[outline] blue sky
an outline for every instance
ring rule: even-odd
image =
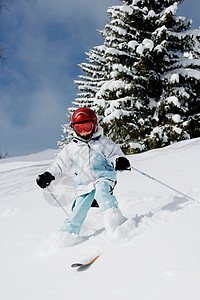
[[[9,10],[3,10],[0,20],[0,36],[1,44],[5,48],[4,55],[8,62],[0,67],[0,151],[5,153],[6,149],[10,156],[15,156],[33,153],[52,148],[57,148],[57,141],[61,139],[62,130],[61,125],[65,123],[67,110],[76,95],[77,91],[74,81],[80,73],[78,63],[84,62],[86,58],[85,53],[94,46],[102,44],[102,40],[96,29],[103,29],[107,18],[106,11],[109,6],[122,4],[117,0],[36,0],[18,0],[9,5]],[[178,14],[193,20],[193,28],[198,28],[200,24],[200,0],[185,0],[179,9]]]

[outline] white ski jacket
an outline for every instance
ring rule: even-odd
[[[74,177],[77,188],[77,196],[88,193],[94,189],[97,182],[104,180],[108,181],[111,186],[114,186],[116,179],[115,162],[116,158],[120,157],[125,156],[120,147],[108,138],[103,135],[103,130],[99,126],[97,131],[89,141],[87,141],[76,136],[72,142],[64,147],[53,162],[47,171],[51,173],[55,178],[59,177],[72,171],[72,167],[73,169]]]

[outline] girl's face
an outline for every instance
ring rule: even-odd
[[[74,124],[73,129],[74,127],[75,132],[82,137],[86,139],[91,137],[95,127],[94,123],[91,121],[87,121],[89,122],[82,123],[78,123]]]

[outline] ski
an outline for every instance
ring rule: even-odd
[[[100,255],[98,255],[96,256],[91,259],[90,259],[87,261],[83,263],[74,263],[70,266],[73,268],[76,268],[83,269],[87,267],[88,267],[98,259]]]

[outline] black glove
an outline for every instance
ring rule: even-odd
[[[116,160],[115,170],[131,170],[130,167],[130,163],[128,159],[124,157],[118,157]]]
[[[48,172],[44,172],[43,174],[39,175],[38,176],[36,180],[37,184],[42,188],[44,189],[45,188],[50,185],[51,181],[55,180],[55,178],[52,174]]]

